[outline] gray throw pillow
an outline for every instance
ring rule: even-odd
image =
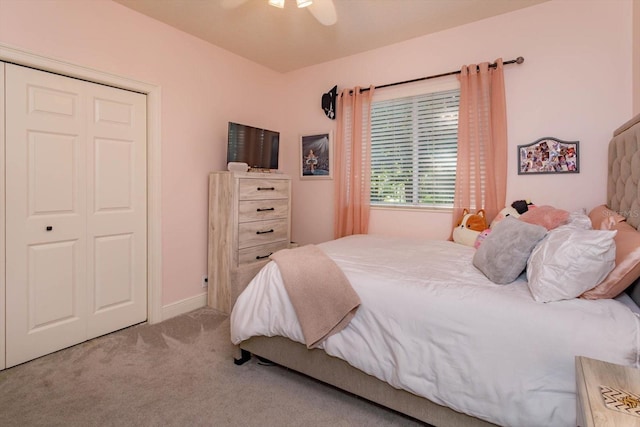
[[[499,284],[507,284],[512,282],[522,273],[526,266],[529,257],[536,244],[544,237],[547,232],[546,228],[541,226],[527,223],[511,217],[508,217],[498,223],[477,250],[473,258],[473,265],[481,271],[493,282]]]

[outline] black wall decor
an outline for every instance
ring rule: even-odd
[[[322,95],[321,105],[327,117],[332,120],[335,120],[336,116],[336,105],[337,89],[337,85],[330,90],[326,93]]]

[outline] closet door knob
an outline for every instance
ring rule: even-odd
[[[46,226],[46,231],[52,231],[53,229],[53,227],[51,226]]]

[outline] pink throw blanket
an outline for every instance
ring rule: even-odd
[[[270,256],[278,266],[286,289],[295,311],[302,330],[307,348],[317,347],[323,340],[345,328],[355,314],[360,304],[360,298],[353,289],[346,276],[330,257],[314,245],[308,245],[297,248],[280,250]]]

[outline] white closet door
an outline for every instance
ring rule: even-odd
[[[133,108],[126,92],[44,72],[6,64],[6,305],[6,365],[11,366],[146,319],[146,210],[139,200],[146,198],[145,164],[146,128],[144,101]],[[135,131],[126,130],[132,122],[143,129]],[[145,95],[132,94],[135,99]]]
[[[6,315],[6,350],[7,366],[11,366],[83,341],[86,336],[86,189],[84,112],[82,96],[82,82],[64,77],[7,64],[5,96],[6,114]]]
[[[90,107],[87,131],[87,189],[87,209],[88,300],[89,306],[88,337],[91,338],[147,320],[147,312],[146,157],[146,95],[99,85],[91,85],[91,91],[88,98]]]

